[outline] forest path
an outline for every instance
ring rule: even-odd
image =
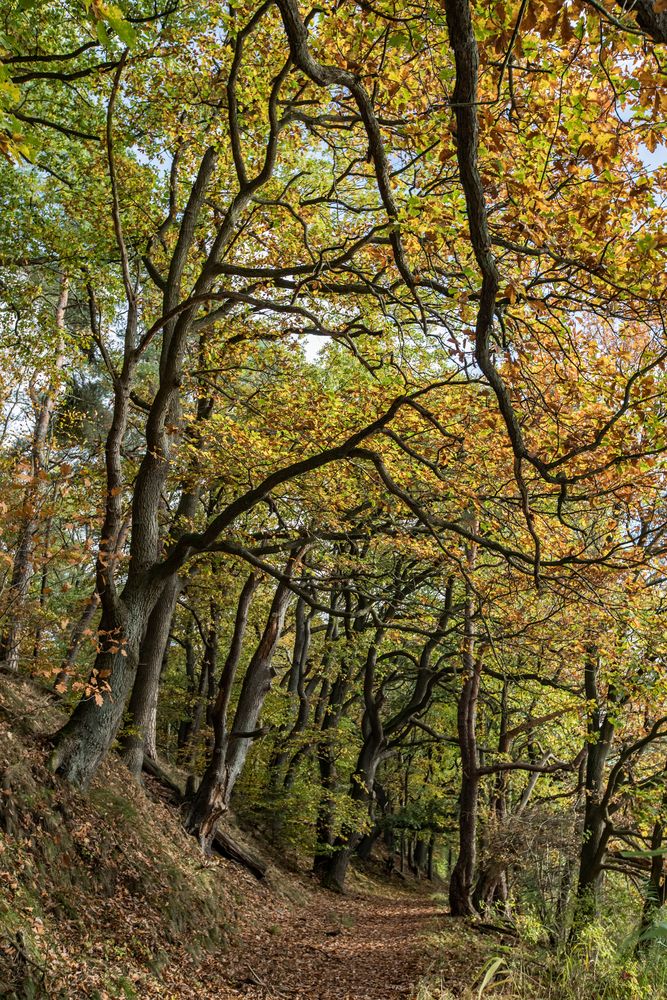
[[[239,930],[241,939],[231,949],[227,973],[236,990],[234,995],[254,1000],[289,997],[300,1000],[414,1000],[420,978],[427,973],[432,957],[427,936],[437,929],[438,918],[444,916],[443,909],[424,891],[387,891],[381,894],[352,893],[342,896],[317,891],[303,907],[276,907],[275,922],[265,926],[250,913]]]

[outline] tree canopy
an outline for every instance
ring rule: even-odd
[[[537,913],[552,940],[574,940],[600,911],[604,883],[632,886],[641,934],[647,935],[664,900],[663,841],[667,704],[664,628],[667,539],[666,120],[667,3],[600,0],[445,0],[437,5],[358,0],[306,7],[293,0],[186,3],[7,0],[0,25],[0,400],[0,657],[6,673],[28,673],[59,695],[71,715],[50,745],[52,771],[85,790],[110,750],[121,752],[131,774],[188,772],[184,824],[208,852],[230,807],[313,868],[326,886],[343,889],[349,866],[384,845],[389,865],[448,876],[451,912],[460,916]]]

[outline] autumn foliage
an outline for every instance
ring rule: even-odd
[[[7,674],[29,674],[64,704],[69,720],[50,736],[48,764],[55,777],[86,791],[109,752],[119,752],[135,779],[184,780],[181,821],[208,854],[231,810],[328,887],[343,890],[350,867],[382,858],[386,871],[447,879],[452,914],[517,926],[530,915],[552,947],[575,943],[629,892],[643,962],[662,926],[667,698],[664,643],[667,438],[665,59],[667,4],[586,0],[411,4],[390,0],[304,7],[292,0],[186,5],[9,2],[0,33],[0,303],[0,512],[0,655]]]

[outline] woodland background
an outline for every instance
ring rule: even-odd
[[[88,795],[140,796],[135,781],[172,796],[170,827],[185,859],[221,852],[265,873],[265,849],[341,891],[364,863],[386,881],[434,880],[454,916],[506,936],[470,988],[505,996],[659,998],[667,988],[664,845],[666,778],[667,332],[665,328],[667,5],[663,0],[368,2],[137,2],[6,0],[0,12],[0,644],[5,721],[23,734],[3,751],[3,849],[16,885],[36,831],[59,853],[53,801],[78,812]],[[7,955],[23,956],[24,978],[8,996],[44,995],[48,967],[24,909],[6,904]],[[118,817],[98,814],[95,839],[114,831]],[[444,977],[421,996],[459,995]],[[450,953],[469,946],[451,930]],[[255,845],[231,826],[232,811]]]

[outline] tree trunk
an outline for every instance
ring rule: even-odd
[[[645,890],[645,898],[639,930],[636,951],[639,954],[647,950],[648,940],[645,935],[651,928],[660,909],[665,904],[666,888],[664,873],[664,863],[665,857],[663,848],[664,828],[662,818],[658,818],[653,827],[650,845],[652,854],[650,871]],[[667,792],[662,799],[662,810],[667,806]]]
[[[16,673],[19,666],[19,649],[24,607],[33,574],[33,560],[34,540],[39,528],[39,505],[41,490],[41,480],[47,465],[47,444],[51,421],[56,402],[55,384],[53,380],[40,400],[37,395],[31,382],[31,396],[35,413],[35,421],[31,450],[31,480],[24,499],[24,516],[14,557],[9,592],[10,621],[0,640],[0,661],[6,669]],[[59,295],[55,310],[55,324],[60,342],[55,361],[56,371],[62,369],[64,362],[62,343],[65,326],[65,314],[69,297],[69,278],[61,274]]]
[[[451,874],[449,892],[450,908],[453,916],[471,916],[475,914],[472,896],[475,875],[478,802],[480,785],[479,762],[476,729],[477,708],[482,672],[482,656],[474,657],[475,640],[473,628],[472,587],[467,582],[464,615],[464,631],[463,662],[465,679],[458,706],[457,725],[462,767],[459,815],[459,854]],[[474,567],[474,551],[468,554],[469,569]]]
[[[138,668],[129,704],[126,723],[128,732],[124,742],[124,759],[129,770],[138,780],[142,772],[144,753],[156,760],[155,735],[155,726],[160,678],[175,608],[181,588],[180,579],[176,576],[167,582],[150,616],[145,636],[140,648]],[[148,738],[151,733],[153,745],[149,747]]]
[[[290,744],[306,729],[310,713],[311,699],[319,680],[318,676],[313,678],[306,685],[307,662],[311,639],[311,629],[310,620],[305,611],[305,600],[300,597],[297,603],[295,615],[295,636],[291,666],[287,678],[288,692],[298,698],[296,716],[290,729],[286,732],[287,726],[280,727],[284,735],[279,739],[269,764],[271,785],[274,792],[280,787],[282,777],[283,787],[287,789],[291,786],[300,756],[293,755],[286,773],[282,774],[284,766],[288,760]]]
[[[182,579],[174,573],[167,581],[151,614],[139,654],[139,662],[128,710],[129,735],[125,742],[125,761],[130,771],[139,779],[141,774],[144,752],[156,758],[155,733],[160,681],[176,605],[183,588]],[[190,489],[183,487],[170,532],[171,541],[176,541],[194,518],[200,494],[199,489]],[[198,403],[197,420],[205,419],[211,410],[203,399]],[[172,414],[170,419],[177,420],[176,415]]]
[[[380,646],[386,630],[384,625],[377,626],[367,651],[363,677],[364,709],[361,728],[363,741],[349,787],[349,797],[355,803],[366,803],[372,821],[373,817],[372,807],[376,773],[388,743],[388,738],[409,729],[413,718],[423,712],[429,702],[433,688],[438,677],[438,671],[431,668],[432,656],[446,629],[451,609],[453,582],[450,578],[447,586],[445,602],[437,627],[424,644],[413,686],[405,703],[384,722],[382,716],[385,694],[382,681],[377,682],[376,671]],[[318,844],[322,844],[321,858],[316,861],[316,870],[325,886],[341,889],[352,856],[362,839],[362,834],[353,829],[343,829],[335,840],[332,854],[329,841],[320,838],[326,834],[318,829]],[[360,631],[366,627],[365,615],[359,613],[355,630]],[[402,580],[394,599],[399,600],[405,584]],[[386,611],[391,614],[391,602]]]
[[[319,742],[317,750],[317,758],[320,786],[320,796],[317,810],[316,823],[316,849],[313,861],[313,870],[318,877],[324,876],[329,849],[333,846],[334,834],[334,794],[337,778],[335,759],[330,743],[324,739]],[[328,724],[330,717],[326,716],[323,734],[332,727]]]
[[[210,637],[209,633],[203,652],[195,695],[195,699],[192,707],[191,714],[185,729],[182,756],[184,762],[194,773],[197,763],[197,740],[206,715],[206,702],[210,688],[211,670],[211,647],[209,643]]]
[[[472,893],[475,874],[477,818],[479,787],[479,779],[473,771],[463,772],[460,798],[459,827],[459,854],[451,874],[449,893],[450,908],[453,916],[475,916],[475,909],[472,900]]]
[[[370,861],[374,847],[382,833],[382,826],[378,823],[373,829],[371,833],[365,834],[361,839],[356,849],[356,853],[360,860],[365,861]]]
[[[316,872],[323,887],[342,894],[345,890],[345,882],[352,854],[351,845],[347,844],[343,846],[334,847],[330,855],[319,856],[316,868]]]
[[[482,915],[488,907],[494,904],[500,904],[505,910],[508,898],[508,887],[506,869],[494,857],[490,857],[487,846],[485,862],[477,878],[472,898],[474,907]],[[500,832],[506,823],[507,817],[507,799],[508,772],[501,771],[496,774],[488,809],[489,819],[489,833]],[[500,728],[498,744],[499,760],[510,752],[512,740],[508,728],[508,708],[509,684],[505,677],[501,695]],[[525,792],[517,809],[518,815],[528,800]],[[534,773],[529,780],[528,787],[536,782],[540,775]]]
[[[337,782],[337,774],[334,747],[331,737],[335,732],[344,710],[344,704],[349,685],[349,664],[344,658],[340,661],[338,672],[333,682],[324,677],[315,711],[315,720],[320,729],[320,738],[316,745],[316,757],[319,775],[320,793],[316,818],[316,846],[313,861],[313,871],[319,877],[323,875],[328,854],[334,839],[335,804],[334,795]],[[328,623],[326,637],[328,643],[323,660],[325,674],[339,636],[338,619],[331,613]],[[336,610],[336,595],[332,595],[331,603],[332,611]]]
[[[343,891],[346,874],[352,857],[363,838],[362,834],[355,830],[344,830],[335,839],[329,850],[325,850],[316,862],[315,870],[324,886],[339,891]],[[379,749],[376,744],[374,738],[369,736],[362,747],[350,787],[350,798],[355,802],[368,802],[372,791],[377,766],[379,762]],[[330,808],[325,812],[328,829],[321,829],[318,825],[318,834],[330,838],[331,818]],[[326,848],[326,842],[317,840]]]
[[[364,670],[364,702],[365,706],[362,724],[364,739],[351,780],[349,794],[352,801],[369,803],[384,737],[379,712],[379,702],[374,689],[375,670],[377,662],[378,648],[384,629],[376,629],[375,636],[368,649]],[[316,856],[315,870],[324,886],[339,891],[343,890],[345,877],[352,855],[363,837],[358,831],[344,829],[328,850],[326,842],[318,840],[318,844],[325,849]],[[321,830],[322,834],[330,840],[330,831]],[[323,811],[324,816],[330,811],[330,806]],[[330,793],[327,798],[331,801]]]
[[[120,603],[113,608],[113,615],[105,609],[100,627],[100,636],[104,637],[105,645],[97,655],[95,663],[96,676],[108,684],[108,691],[94,688],[80,700],[68,721],[56,735],[54,752],[51,759],[51,768],[82,788],[87,787],[95,771],[110,748],[118,731],[125,707],[125,702],[136,673],[139,646],[147,615],[142,604],[138,603],[130,610]]]
[[[41,649],[43,616],[46,604],[46,597],[48,589],[49,550],[52,521],[50,516],[46,523],[44,534],[43,547],[41,576],[40,583],[38,619],[35,631],[33,650],[33,663],[36,667],[38,661]]]
[[[426,841],[418,838],[416,841],[414,849],[413,857],[416,874],[418,878],[424,873],[427,867],[428,859],[428,845]]]
[[[184,640],[177,640],[183,647],[185,654],[185,666],[187,682],[188,708],[188,714],[179,721],[177,736],[177,755],[179,759],[183,757],[183,751],[189,742],[192,723],[192,716],[197,688],[196,675],[196,659],[194,646],[191,636],[187,636]]]
[[[91,625],[100,603],[99,596],[96,591],[87,601],[83,611],[71,632],[67,649],[54,683],[54,690],[61,694],[65,693],[68,687],[72,672],[78,652],[84,637]]]
[[[246,670],[231,732],[227,725],[227,714],[234,680],[240,658],[250,604],[257,582],[252,573],[244,587],[240,597],[231,645],[221,678],[216,701],[211,716],[214,733],[213,751],[199,787],[191,803],[185,825],[197,838],[203,850],[209,852],[219,819],[228,810],[232,792],[244,764],[272,678],[271,663],[283,629],[285,616],[290,597],[290,590],[285,582],[278,583],[263,634]],[[291,576],[296,562],[301,558],[301,554],[289,561],[285,573],[287,577]]]
[[[124,485],[122,450],[127,427],[132,379],[139,357],[137,333],[138,301],[123,237],[117,190],[112,182],[114,230],[121,260],[127,307],[122,368],[113,372],[114,398],[112,421],[105,445],[106,488],[105,510],[96,568],[97,588],[103,608],[100,629],[101,650],[96,659],[94,676],[108,680],[109,690],[97,698],[83,697],[65,726],[56,734],[51,766],[70,781],[85,788],[116,737],[136,673],[140,644],[153,609],[166,583],[181,567],[184,556],[165,567],[160,565],[160,507],[174,444],[169,415],[177,412],[184,357],[196,312],[194,303],[163,325],[159,385],[148,414],[145,430],[145,447],[133,489],[129,569],[122,593],[117,596],[112,558],[122,526],[122,496]],[[195,235],[197,220],[218,156],[211,147],[204,154],[182,218],[163,293],[163,316],[170,316],[181,297],[182,276]],[[107,147],[110,177],[115,179],[112,143],[112,113],[119,80],[118,76],[107,111]],[[214,271],[205,265],[194,285],[197,295],[206,293],[213,286]],[[217,237],[211,253],[215,256],[231,236],[231,226]],[[91,308],[91,326],[101,346],[102,340]]]
[[[595,917],[603,874],[603,862],[610,830],[603,801],[605,770],[613,742],[615,727],[608,710],[610,704],[615,701],[613,691],[609,691],[607,698],[608,705],[605,710],[598,688],[599,659],[596,647],[589,647],[584,670],[585,691],[588,703],[592,706],[588,719],[588,733],[585,778],[585,804],[577,886],[577,902],[572,932],[575,936],[584,925]]]

